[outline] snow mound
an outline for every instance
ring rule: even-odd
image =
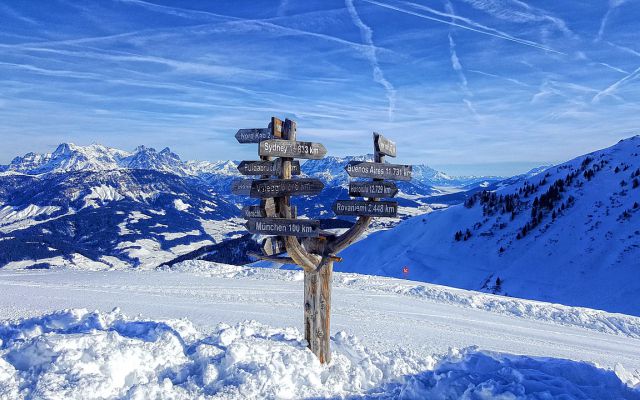
[[[600,369],[590,364],[559,359],[517,356],[488,352],[479,352],[471,347],[460,352],[454,352],[439,363],[434,370],[410,377],[403,383],[386,386],[379,398],[410,399],[422,398],[438,400],[451,399],[501,399],[505,400],[528,399],[640,399],[640,391],[632,389],[622,383],[616,373]]]
[[[208,336],[200,332],[187,320],[153,321],[127,318],[115,310],[111,313],[89,312],[83,309],[73,309],[29,319],[0,323],[0,398],[21,399],[29,398],[50,399],[132,398],[136,399],[159,398],[189,399],[200,396],[215,398],[293,398],[339,396],[361,393],[409,374],[414,374],[432,367],[434,360],[422,360],[410,352],[399,350],[383,353],[368,351],[355,337],[339,332],[333,339],[334,359],[330,366],[322,366],[311,352],[306,349],[306,343],[298,330],[293,328],[277,329],[251,321],[233,326],[221,324]]]

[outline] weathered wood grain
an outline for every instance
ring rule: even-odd
[[[396,143],[386,138],[381,134],[374,132],[374,149],[382,155],[386,155],[392,157],[396,157]]]

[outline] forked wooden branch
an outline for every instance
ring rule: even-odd
[[[262,260],[267,261],[274,262],[282,264],[295,264],[295,261],[291,258],[287,257],[269,256],[253,252],[248,252],[247,254],[252,257]]]

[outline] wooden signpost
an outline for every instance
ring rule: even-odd
[[[266,129],[240,129],[235,138],[241,143],[258,143],[260,161],[244,161],[237,167],[243,175],[259,175],[261,179],[242,179],[234,182],[232,188],[234,194],[260,198],[260,205],[244,207],[242,213],[247,220],[246,227],[250,233],[270,236],[262,241],[262,259],[287,264],[296,264],[304,270],[304,314],[305,338],[311,351],[318,357],[321,363],[328,363],[331,359],[330,346],[331,284],[334,261],[341,261],[337,254],[356,241],[367,229],[373,217],[397,217],[397,203],[393,201],[380,201],[381,198],[392,198],[399,192],[395,184],[384,180],[411,180],[411,166],[384,163],[384,156],[396,157],[396,144],[378,133],[374,133],[374,162],[351,162],[345,168],[351,177],[370,178],[374,180],[350,182],[349,196],[362,197],[367,200],[338,200],[332,207],[337,215],[358,216],[356,223],[345,232],[339,235],[320,230],[320,220],[297,219],[297,212],[290,202],[291,196],[319,194],[325,185],[317,179],[303,178],[292,179],[292,175],[300,174],[300,163],[292,159],[322,159],[328,151],[322,144],[296,141],[296,122],[289,120],[282,121],[274,117]]]

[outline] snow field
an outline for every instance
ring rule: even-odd
[[[640,399],[640,392],[622,383],[619,376],[627,377],[627,384],[639,384],[640,380],[621,368],[616,372],[599,369],[588,363],[549,358],[537,358],[479,351],[476,347],[462,350],[451,349],[448,354],[423,358],[403,349],[378,352],[367,348],[355,337],[339,331],[332,338],[334,361],[323,367],[306,347],[301,333],[295,328],[275,328],[253,321],[248,321],[231,326],[220,323],[211,333],[196,329],[188,320],[150,320],[126,317],[117,310],[105,313],[71,309],[31,318],[0,323],[0,399],[19,399],[167,398],[174,399],[211,398],[221,399],[254,398],[364,397],[368,398],[499,399],[584,399],[591,398]]]

